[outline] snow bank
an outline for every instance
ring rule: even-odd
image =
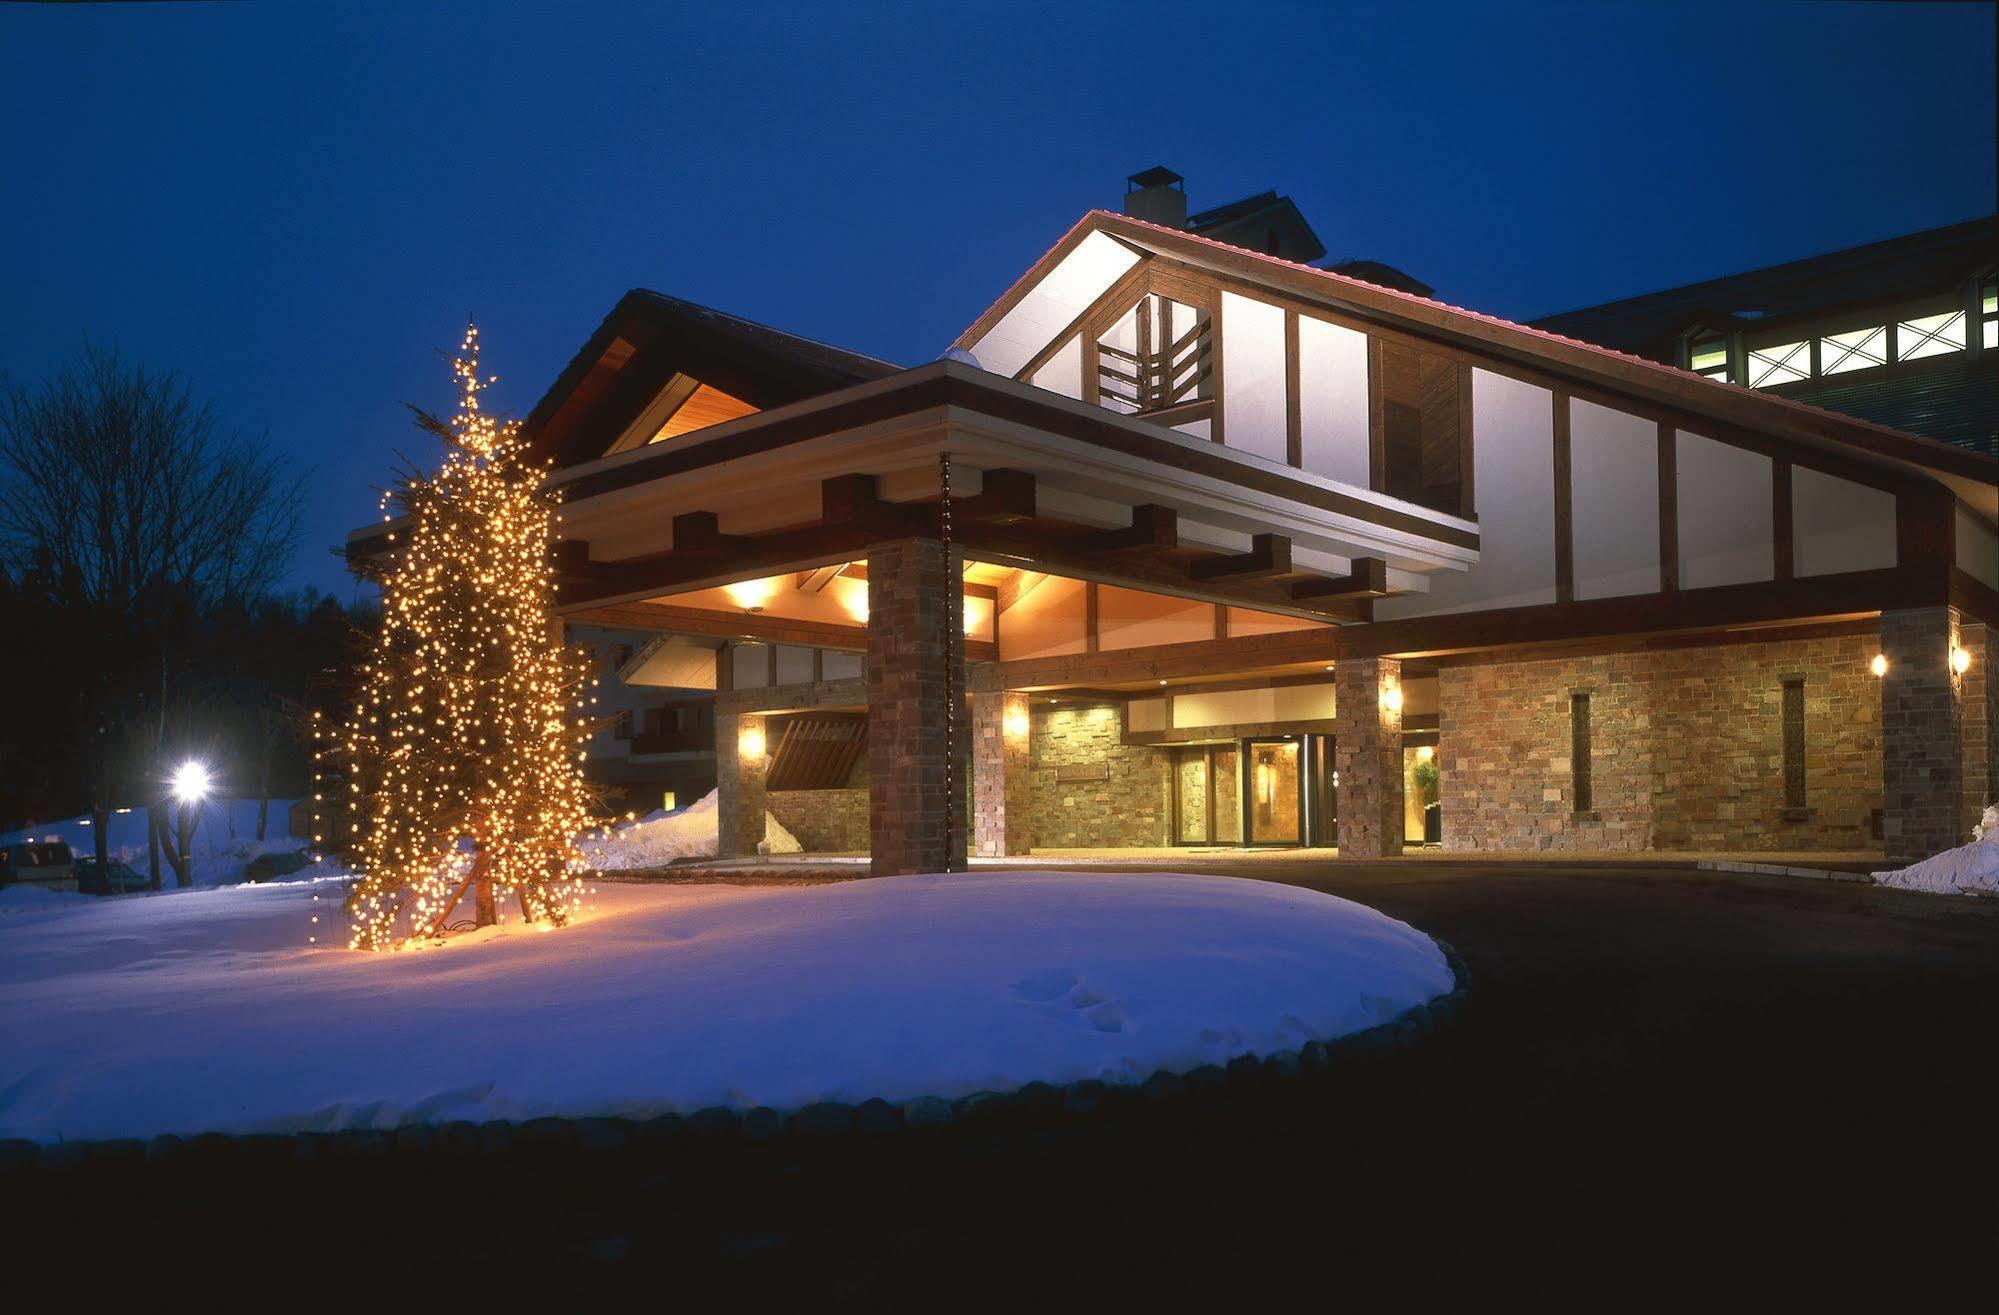
[[[191,846],[195,884],[202,887],[242,883],[246,864],[262,853],[300,849],[306,842],[286,833],[293,799],[270,799],[265,841],[255,840],[259,799],[210,799],[198,806]],[[147,809],[142,807],[113,813],[109,820],[108,854],[142,873],[147,872]],[[86,815],[0,835],[0,846],[20,840],[58,838],[67,841],[78,858],[95,854],[95,839],[90,819]],[[173,887],[173,874],[162,856],[162,882]]]
[[[1452,974],[1436,944],[1410,927],[1350,901],[1276,884],[1220,877],[1032,871],[906,877],[775,888],[603,884],[584,922],[544,936],[511,922],[417,953],[369,955],[344,950],[336,882],[284,883],[19,911],[0,921],[0,1137],[53,1139],[392,1126],[409,1121],[649,1114],[721,1104],[793,1109],[818,1100],[911,1099],[1091,1078],[1122,1082],[1361,1031],[1452,988]]]
[[[1931,893],[1954,894],[1999,895],[1999,803],[1985,809],[1972,843],[1931,857],[1905,868],[1872,874],[1876,883],[1885,886]]]
[[[583,840],[581,848],[594,867],[605,870],[625,870],[664,866],[682,859],[715,856],[718,846],[718,794],[714,790],[686,808],[672,812],[656,811],[639,820],[614,829],[607,838]],[[802,851],[800,842],[769,813],[765,813],[765,838],[756,846],[759,854],[794,854]]]

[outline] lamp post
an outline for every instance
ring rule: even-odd
[[[172,790],[179,807],[176,830],[176,838],[178,853],[177,884],[184,888],[192,886],[191,843],[193,828],[193,810],[207,797],[211,784],[209,770],[205,764],[189,759],[177,769],[172,780]]]

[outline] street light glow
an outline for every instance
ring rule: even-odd
[[[172,779],[172,790],[177,801],[184,805],[190,805],[200,802],[208,793],[211,783],[208,767],[201,762],[190,760],[185,762],[176,770]]]

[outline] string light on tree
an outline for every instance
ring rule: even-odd
[[[593,793],[583,778],[590,680],[588,655],[559,642],[549,622],[556,586],[548,552],[557,519],[556,498],[543,489],[547,466],[529,461],[514,421],[501,422],[481,408],[478,330],[470,326],[453,366],[459,392],[457,412],[445,421],[418,410],[418,425],[446,442],[445,462],[434,475],[407,471],[383,501],[408,521],[394,536],[399,554],[382,569],[383,620],[341,731],[315,721],[320,756],[345,766],[338,783],[322,775],[315,789],[315,842],[358,829],[353,850],[359,877],[346,899],[353,948],[376,950],[416,945],[443,932],[469,892],[476,927],[500,922],[499,901],[515,896],[525,920],[546,930],[571,920],[585,894],[576,839],[595,825]],[[330,805],[344,815],[329,829],[324,813]]]

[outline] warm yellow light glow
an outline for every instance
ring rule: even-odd
[[[1381,697],[1382,707],[1389,712],[1398,713],[1403,709],[1403,695],[1399,686],[1394,686],[1385,690]]]
[[[1968,651],[1960,647],[1953,646],[1950,656],[1950,668],[1955,674],[1962,675],[1967,671],[1970,665],[1970,655]]]
[[[739,757],[747,761],[759,760],[764,756],[766,745],[764,730],[760,722],[752,722],[743,726],[738,735],[738,747]]]
[[[1434,746],[1424,745],[1418,747],[1416,751],[1418,760],[1424,762],[1430,761],[1434,758],[1435,750]]]
[[[1007,735],[1016,738],[1026,737],[1030,728],[1030,722],[1027,710],[1024,706],[1017,705],[1007,708],[1003,722],[1004,730]]]
[[[673,811],[676,806],[676,796],[675,792],[670,790],[663,792],[662,800],[663,798],[662,807],[664,811]]]
[[[728,584],[724,588],[733,604],[747,612],[761,612],[777,592],[778,582],[776,578],[764,578]]]
[[[1877,677],[1885,677],[1889,664],[1885,654],[1878,653],[1871,659],[1870,668],[1873,675]]]

